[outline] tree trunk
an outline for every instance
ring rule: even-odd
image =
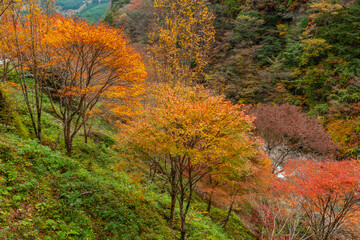
[[[212,201],[213,191],[212,191],[209,198],[207,208],[207,213],[210,214],[211,209],[212,205]]]
[[[86,143],[87,145],[88,141],[88,134],[86,125],[86,121],[85,119],[83,123],[84,133],[84,143]]]
[[[176,196],[177,192],[178,194],[176,183],[176,173],[173,158],[171,161],[171,170],[170,174],[171,174],[170,178],[171,180],[170,184],[171,188],[170,191],[171,199],[171,203],[170,216],[169,220],[171,225],[173,224],[175,214]]]
[[[185,220],[186,216],[182,216],[181,219],[181,235],[180,240],[185,240],[186,238],[186,234],[187,230],[186,227],[186,222]]]
[[[229,220],[231,214],[233,210],[233,206],[234,202],[231,202],[228,212],[228,213],[224,221],[223,227],[225,228]]]
[[[179,177],[181,179],[179,180],[180,184],[180,190],[179,207],[180,211],[181,227],[181,240],[185,240],[186,238],[186,231],[187,233],[186,224],[186,219],[188,211],[189,211],[192,199],[193,191],[193,183],[192,168],[191,164],[189,164],[188,169],[188,194],[189,194],[186,199],[186,186],[184,186],[183,181],[183,177],[182,173]]]
[[[42,127],[41,123],[42,115],[42,100],[38,98],[41,98],[40,94],[37,90],[36,102],[37,116],[37,138],[38,138],[40,143],[42,143]]]
[[[8,64],[5,57],[1,58],[3,59],[3,65],[4,71],[2,77],[2,82],[5,83],[7,79],[8,65]]]
[[[175,211],[176,200],[176,196],[174,192],[172,192],[171,195],[171,202],[170,215],[169,220],[171,227],[174,221]]]
[[[71,122],[66,122],[65,120],[64,124],[65,128],[64,126],[64,134],[65,146],[67,153],[68,156],[71,156],[72,152],[72,144],[71,129],[70,124],[71,126]]]

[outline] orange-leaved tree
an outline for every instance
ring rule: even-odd
[[[91,116],[91,112],[100,100],[106,103],[106,99],[116,99],[118,105],[126,105],[129,96],[133,96],[132,100],[140,101],[139,95],[143,87],[142,83],[146,76],[146,72],[140,55],[136,53],[125,38],[121,30],[114,29],[102,24],[96,25],[91,25],[84,20],[80,20],[76,21],[72,19],[59,16],[52,19],[52,27],[44,38],[44,45],[49,49],[51,57],[42,63],[43,70],[48,72],[48,79],[44,88],[50,97],[54,112],[62,120],[66,151],[70,155],[72,151],[72,143],[75,136],[82,127],[86,127],[86,121]],[[114,111],[119,117],[127,112],[118,107]]]
[[[194,190],[199,181],[209,174],[216,175],[222,175],[230,171],[235,175],[241,175],[246,172],[250,161],[259,149],[256,141],[251,136],[253,118],[245,114],[242,105],[233,105],[222,96],[213,95],[210,91],[201,86],[187,87],[181,84],[159,84],[152,94],[151,106],[147,107],[143,117],[125,127],[126,132],[128,137],[124,139],[124,143],[128,144],[138,156],[151,166],[153,171],[157,172],[156,176],[164,180],[167,184],[171,198],[170,221],[173,220],[176,202],[178,202],[181,225],[181,240],[186,238],[186,219],[193,196]]]
[[[7,30],[9,30],[9,35],[5,40],[8,47],[8,51],[6,55],[7,60],[11,63],[19,78],[24,99],[31,121],[35,136],[41,141],[42,135],[42,106],[43,92],[42,83],[44,80],[44,74],[41,70],[41,60],[49,57],[47,49],[42,43],[43,35],[48,31],[50,14],[55,10],[51,0],[43,1],[41,5],[35,0],[25,0],[19,1],[11,7],[11,11],[6,15],[7,21]],[[23,14],[25,9],[28,14]],[[29,77],[31,75],[31,81]]]
[[[352,217],[357,215],[360,210],[359,204],[360,198],[360,162],[355,160],[335,161],[330,160],[325,162],[318,162],[309,160],[307,161],[292,161],[285,165],[284,172],[285,179],[280,179],[275,183],[273,191],[278,193],[281,197],[280,201],[288,203],[288,208],[300,204],[304,219],[305,224],[310,230],[309,235],[318,240],[339,239],[354,239],[353,230],[346,227],[353,225],[352,221]]]
[[[5,83],[8,74],[11,70],[10,65],[10,59],[12,59],[15,54],[14,53],[16,50],[15,43],[15,39],[14,28],[12,22],[11,16],[7,15],[6,15],[2,17],[3,21],[0,21],[0,61],[1,61],[0,65],[3,71],[0,73],[2,74],[1,78],[3,83]]]
[[[22,1],[8,0],[0,0],[0,21],[3,21],[2,17],[5,15],[6,15],[7,12],[11,11],[11,7],[17,2],[21,2]]]

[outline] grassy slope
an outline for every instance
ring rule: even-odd
[[[174,239],[179,235],[178,218],[173,230],[166,221],[166,217],[169,212],[170,197],[159,188],[159,184],[151,183],[141,173],[139,165],[120,158],[112,138],[113,132],[103,120],[97,118],[95,122],[94,133],[89,144],[83,144],[81,137],[76,139],[72,158],[66,157],[62,149],[54,152],[48,147],[40,145],[36,140],[24,139],[14,134],[13,128],[0,128],[0,239],[158,239]],[[248,230],[243,227],[238,217],[233,215],[226,230],[221,227],[220,220],[225,219],[226,211],[214,208],[210,217],[205,213],[206,205],[199,197],[193,204],[188,221],[189,239],[253,239]],[[44,130],[44,139],[46,144],[53,145],[61,128],[59,121],[55,119],[45,97]],[[26,115],[25,106],[21,104],[21,94],[12,92],[7,104],[13,102],[20,117],[30,131],[29,121]]]

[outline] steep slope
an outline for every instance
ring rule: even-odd
[[[63,148],[53,152],[50,147],[39,144],[37,140],[25,139],[13,134],[19,126],[11,127],[3,119],[0,132],[0,239],[176,239],[179,233],[178,224],[179,219],[175,219],[174,228],[171,227],[167,221],[170,205],[170,197],[162,187],[162,183],[149,181],[141,163],[128,160],[122,158],[113,138],[114,132],[105,121],[97,118],[89,145],[82,143],[82,138],[76,139],[74,153],[71,158],[65,156]],[[206,204],[198,197],[189,214],[189,239],[254,239],[248,230],[243,227],[238,217],[233,214],[226,230],[221,227],[221,221],[226,217],[226,211],[215,208],[210,216],[205,212]],[[53,147],[61,127],[58,122],[51,113],[51,108],[47,105],[44,121],[44,143]],[[30,127],[26,113],[20,110],[24,107],[19,104],[13,110],[24,123],[19,125]],[[21,94],[13,89],[10,97],[1,103],[5,106],[13,106],[16,100],[21,98]],[[3,111],[2,116],[8,114]]]

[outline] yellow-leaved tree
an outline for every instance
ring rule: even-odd
[[[154,3],[156,23],[153,31],[150,35],[151,43],[150,52],[152,57],[151,63],[154,73],[154,77],[156,81],[165,82],[176,82],[181,81],[188,82],[197,82],[203,78],[203,71],[208,62],[209,54],[211,46],[214,40],[215,33],[213,25],[214,15],[209,11],[206,0],[155,0]]]
[[[151,95],[152,105],[145,109],[143,117],[122,128],[124,132],[121,136],[121,142],[134,151],[131,157],[137,156],[151,167],[151,171],[156,173],[155,176],[166,182],[171,199],[170,222],[174,219],[176,202],[178,203],[181,226],[181,239],[186,239],[186,219],[193,197],[195,188],[200,181],[210,174],[214,177],[225,178],[231,174],[231,178],[240,177],[247,174],[251,171],[251,163],[259,152],[260,146],[257,141],[251,134],[253,127],[252,122],[253,118],[247,115],[240,105],[234,105],[223,97],[214,95],[208,90],[201,86],[188,87],[181,84],[159,84]]]

